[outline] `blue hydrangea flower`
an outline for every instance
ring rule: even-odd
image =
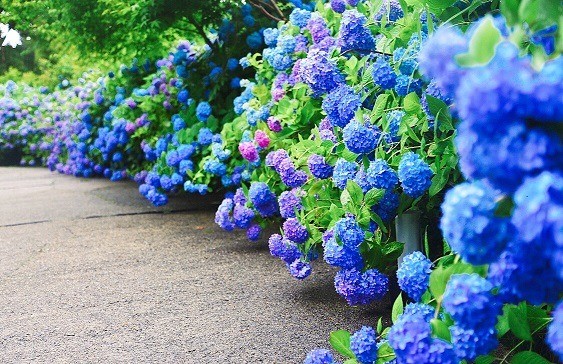
[[[306,56],[299,64],[300,65],[298,75],[300,80],[308,85],[313,92],[314,96],[319,96],[332,90],[344,82],[344,78],[338,69],[336,65],[331,59],[327,52],[319,49],[311,49]]]
[[[260,234],[261,236],[262,228],[259,226],[261,225],[253,224],[248,228],[246,232],[247,238],[251,241],[258,241],[260,238]]]
[[[273,48],[277,45],[277,40],[279,36],[280,32],[277,28],[266,28],[263,32],[264,41],[267,46]]]
[[[324,259],[328,264],[346,269],[351,268],[356,268],[361,269],[363,266],[363,259],[357,246],[353,245],[339,244],[333,234],[332,237],[328,238],[323,241],[324,255],[323,254]]]
[[[410,316],[415,315],[421,315],[428,324],[434,318],[435,312],[435,308],[427,304],[421,303],[408,303],[404,308],[402,315],[406,315]]]
[[[249,198],[253,205],[255,209],[259,212],[262,217],[269,217],[273,216],[278,213],[278,208],[276,196],[275,194],[271,192],[267,184],[263,182],[253,182],[250,187],[249,192]]]
[[[348,181],[354,179],[358,169],[358,164],[354,162],[349,162],[342,158],[337,160],[337,161],[334,167],[333,174],[333,181],[336,186],[341,189],[345,188]]]
[[[384,57],[378,57],[376,61],[373,65],[372,71],[372,75],[375,84],[381,87],[382,89],[387,90],[391,89],[395,87],[396,83],[397,76],[394,70],[388,62]]]
[[[353,216],[349,216],[340,219],[334,226],[334,233],[343,244],[356,247],[360,245],[364,240],[365,236],[365,232],[356,221]]]
[[[335,287],[337,292],[352,306],[367,304],[375,300],[381,299],[388,291],[388,277],[381,273],[376,269],[371,269],[362,273],[353,267],[352,269],[344,269],[338,272],[335,277]]]
[[[371,208],[384,222],[388,222],[392,220],[397,215],[397,211],[400,203],[398,194],[392,190],[387,190],[380,201]]]
[[[300,259],[296,259],[295,261],[288,265],[288,268],[291,275],[295,278],[301,280],[307,278],[311,273],[312,269],[311,264]]]
[[[403,17],[404,13],[399,1],[395,0],[384,0],[378,12],[375,14],[374,19],[379,23],[384,17],[388,21],[394,22]]]
[[[262,46],[263,42],[262,36],[261,33],[256,31],[247,36],[246,41],[247,45],[253,50],[257,50],[258,49]]]
[[[304,364],[336,364],[336,361],[335,361],[333,356],[329,350],[323,349],[315,349],[309,353],[303,363]]]
[[[281,217],[286,219],[296,217],[296,211],[300,211],[303,207],[301,201],[300,193],[301,193],[299,189],[292,189],[294,190],[286,191],[282,192],[279,197],[278,200],[280,212]]]
[[[420,363],[432,363],[455,364],[459,363],[451,344],[447,343],[440,339],[432,338],[432,331],[429,322],[420,314],[414,314],[408,315],[403,313],[390,330],[388,336],[388,340],[389,344],[394,350],[398,363],[407,363],[411,364]]]
[[[352,152],[359,154],[367,154],[373,151],[378,143],[380,132],[370,124],[364,124],[354,120],[346,125],[343,130],[343,139],[346,146]]]
[[[196,110],[196,116],[200,122],[208,121],[207,120],[210,116],[212,112],[212,110],[211,105],[207,102],[200,102],[197,107]]]
[[[393,142],[398,142],[400,139],[399,134],[398,136],[401,121],[405,114],[404,110],[394,110],[386,114],[386,118],[388,123],[388,132]]]
[[[464,183],[456,186],[447,193],[442,208],[443,215],[440,222],[440,226],[446,240],[454,250],[460,254],[464,260],[472,264],[478,265],[490,263],[496,260],[505,247],[507,242],[511,239],[511,231],[509,218],[495,217],[496,201],[499,196],[493,189],[484,183],[478,182]]]
[[[186,90],[182,90],[178,93],[177,98],[178,102],[183,103],[181,104],[186,104],[189,98],[189,92]]]
[[[288,218],[283,224],[283,228],[284,234],[287,238],[294,242],[298,244],[303,243],[308,240],[309,234],[306,228],[301,224],[297,218]]]
[[[326,179],[332,176],[333,172],[333,167],[327,163],[324,157],[317,154],[312,154],[308,159],[308,166],[311,173],[314,177],[321,179]]]
[[[350,86],[343,84],[330,92],[323,101],[322,106],[323,109],[326,113],[331,124],[335,126],[345,127],[354,116],[361,104],[361,98]]]
[[[393,61],[397,64],[399,64],[399,70],[402,75],[412,76],[418,66],[418,61],[417,63],[416,55],[414,51],[408,51],[404,48],[401,47],[396,49],[393,53]]]
[[[493,287],[491,283],[477,274],[455,274],[451,276],[447,284],[442,303],[444,308],[453,318],[458,326],[467,329],[477,329],[481,330],[493,328],[497,322],[497,317],[500,313],[500,306],[491,292]]]
[[[431,184],[431,180],[433,173],[428,164],[421,159],[416,153],[409,152],[404,154],[400,162],[398,170],[398,174],[401,185],[405,194],[413,198],[417,198],[423,195],[427,191]]]
[[[330,0],[331,9],[338,13],[343,13],[346,9],[346,4],[345,0]]]
[[[198,143],[204,146],[209,145],[212,143],[213,134],[211,130],[208,128],[201,128],[198,133]]]
[[[398,76],[397,75],[396,84],[394,88],[398,96],[405,96],[410,93],[413,92],[419,93],[422,88],[422,84],[420,80],[412,78],[409,76],[402,74]]]
[[[311,17],[311,12],[307,10],[296,8],[295,8],[290,15],[289,19],[292,24],[300,28],[304,28],[307,24],[309,20]]]
[[[432,264],[430,260],[419,251],[414,252],[405,256],[399,266],[397,273],[398,283],[400,288],[407,293],[409,297],[415,301],[419,301],[428,288]]]
[[[367,326],[363,326],[360,330],[356,331],[351,337],[350,342],[350,347],[356,358],[361,364],[373,364],[377,360],[378,354],[377,338],[377,334],[373,328]]]
[[[236,204],[233,210],[233,215],[235,226],[242,229],[246,229],[249,228],[255,216],[254,211],[246,206]]]
[[[393,189],[398,183],[398,177],[396,172],[389,166],[385,160],[380,159],[376,159],[371,162],[367,170],[367,181],[371,184],[373,188],[384,189]]]
[[[450,327],[450,330],[455,353],[460,360],[474,361],[479,355],[484,355],[489,353],[497,347],[499,343],[497,338],[497,334],[494,328],[490,328],[481,330],[467,329],[455,325]]]
[[[365,25],[368,19],[362,14],[354,9],[352,10],[348,10],[344,12],[341,20],[339,36],[338,37],[338,41],[341,48],[341,52],[353,51],[366,52],[370,52],[375,49],[375,40],[369,29]]]

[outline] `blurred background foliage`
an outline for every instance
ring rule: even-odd
[[[163,52],[175,45],[180,39],[189,39],[193,42],[209,42],[205,35],[209,29],[218,28],[222,20],[239,1],[232,0],[33,0],[0,0],[0,22],[7,23],[21,33],[24,40],[23,46],[16,49],[2,47],[0,51],[0,83],[12,79],[17,79],[29,84],[52,86],[58,79],[74,77],[83,71],[92,68],[104,71],[118,67],[122,59],[154,60],[165,55]]]

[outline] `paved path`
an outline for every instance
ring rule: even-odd
[[[266,242],[250,244],[242,234],[225,233],[213,223],[213,208],[203,199],[175,199],[165,208],[153,208],[138,195],[135,185],[127,182],[113,183],[103,180],[83,180],[51,173],[44,169],[0,168],[0,363],[7,363],[263,363],[300,363],[309,349],[327,345],[329,331],[340,328],[355,329],[365,323],[374,325],[382,311],[379,307],[350,308],[337,296],[332,286],[333,269],[317,263],[313,274],[307,281],[299,282],[290,277],[281,262],[269,256]]]

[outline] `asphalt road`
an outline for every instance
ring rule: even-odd
[[[113,183],[102,179],[85,180],[59,175],[37,168],[0,168],[0,363],[301,363],[309,350],[328,345],[328,332],[341,328],[356,330],[363,324],[375,325],[379,316],[388,311],[388,302],[360,308],[351,308],[335,293],[332,285],[334,270],[321,262],[315,265],[313,275],[301,283],[293,279],[280,261],[269,256],[266,239],[259,243],[249,243],[242,233],[225,233],[213,223],[215,198],[175,198],[165,208],[154,208],[139,195],[134,184],[127,182]]]

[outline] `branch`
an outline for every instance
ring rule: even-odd
[[[263,7],[261,3],[254,2],[257,0],[249,0],[249,3],[259,9],[268,17],[273,20],[278,21],[282,21],[285,19],[281,19],[270,13]]]

